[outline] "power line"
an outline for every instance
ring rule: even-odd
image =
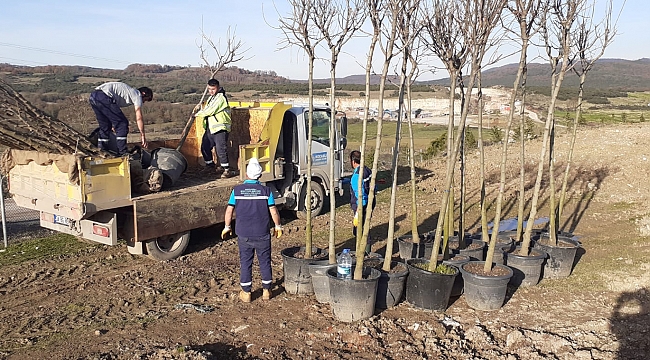
[[[0,59],[4,59],[16,61],[23,63],[27,63],[35,65],[49,65],[45,63],[31,61],[27,60],[14,58],[8,57],[4,57],[0,56]]]
[[[71,53],[54,50],[32,47],[23,45],[15,44],[0,42],[0,46],[10,47],[23,50],[27,50],[52,54],[61,55],[80,58],[113,62],[124,64],[128,62],[119,60],[99,57],[87,55]]]

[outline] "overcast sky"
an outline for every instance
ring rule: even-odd
[[[308,79],[307,61],[301,50],[295,48],[279,50],[283,34],[276,29],[279,16],[289,16],[289,8],[284,0],[195,1],[191,0],[179,1],[165,0],[151,1],[115,0],[107,2],[68,0],[64,1],[47,1],[22,0],[3,2],[0,8],[0,63],[35,66],[42,65],[78,65],[102,68],[122,69],[133,63],[192,66],[199,66],[201,62],[198,46],[202,27],[214,41],[224,40],[229,27],[244,44],[246,59],[234,65],[250,70],[271,70],[291,79]],[[619,35],[603,57],[635,60],[650,56],[650,33],[647,29],[647,22],[650,15],[650,2],[643,0],[627,1],[618,24]],[[337,77],[364,73],[363,67],[369,42],[366,37],[351,40],[343,49],[337,70]],[[329,66],[322,61],[316,64],[315,77],[329,78]],[[445,76],[444,71],[433,75],[426,75],[420,79]],[[330,57],[325,49],[320,49],[319,56]],[[625,0],[615,0],[615,7],[619,8]],[[602,8],[604,1],[598,0]]]

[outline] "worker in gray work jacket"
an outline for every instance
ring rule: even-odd
[[[90,95],[89,101],[92,108],[95,113],[99,126],[98,139],[98,145],[100,149],[116,153],[116,155],[121,156],[127,153],[127,135],[129,131],[128,120],[120,108],[134,105],[137,126],[140,133],[141,146],[146,148],[148,144],[145,136],[144,123],[141,108],[144,102],[152,101],[153,93],[151,89],[147,87],[141,87],[136,89],[122,82],[107,82],[97,87]],[[116,145],[110,145],[111,134],[113,130],[116,138]]]
[[[282,234],[282,228],[278,211],[276,207],[271,189],[258,181],[263,170],[256,158],[251,158],[246,169],[247,180],[242,184],[235,186],[231,194],[225,214],[225,226],[222,232],[222,240],[231,234],[231,223],[234,211],[237,217],[235,231],[238,238],[238,242],[240,261],[240,285],[242,289],[239,294],[239,298],[246,303],[251,302],[252,274],[252,266],[255,253],[257,254],[261,274],[263,291],[262,300],[269,300],[271,296],[272,282],[271,257],[271,235],[269,229],[269,213],[275,225],[274,234],[278,239]]]

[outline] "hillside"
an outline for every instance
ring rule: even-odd
[[[40,66],[34,67],[13,65],[0,63],[0,76],[5,77],[9,83],[21,85],[21,81],[10,81],[26,77],[42,77],[48,75],[66,75],[100,78],[117,78],[121,79],[134,78],[148,79],[156,84],[160,80],[190,82],[203,82],[208,74],[204,68],[161,65],[132,64],[123,70],[104,69],[76,66]],[[643,91],[650,90],[650,59],[645,58],[636,60],[614,59],[600,59],[589,74],[588,83],[591,88],[600,89],[616,89],[632,91]],[[232,87],[263,85],[271,85],[306,84],[307,80],[290,80],[278,75],[273,71],[252,71],[232,66],[219,73],[219,80]],[[518,65],[513,63],[488,69],[483,74],[483,82],[486,87],[497,86],[512,87]],[[550,71],[548,64],[539,62],[528,64],[528,86],[547,87]],[[337,78],[337,85],[365,85],[365,74],[358,74]],[[573,73],[569,73],[565,80],[565,86],[574,87],[578,85],[578,77]],[[438,80],[419,82],[423,84],[448,85],[448,77]],[[329,84],[330,78],[318,78],[313,81],[324,86]],[[380,75],[371,75],[371,85],[377,85],[380,79]],[[397,76],[391,75],[388,80],[397,81]],[[31,82],[24,82],[25,87]]]
[[[96,125],[93,112],[88,104],[88,96],[95,87],[106,81],[122,81],[134,87],[149,86],[154,92],[154,101],[144,108],[146,125],[159,124],[158,131],[178,133],[178,127],[182,128],[193,107],[201,99],[209,73],[203,68],[156,65],[133,64],[122,70],[104,69],[76,66],[43,66],[35,67],[0,64],[0,80],[4,81],[33,105],[47,114],[64,122],[84,134],[88,134]],[[289,80],[271,71],[251,71],[234,67],[230,67],[219,73],[219,80],[228,91],[232,90],[239,91],[243,88],[253,86],[265,89],[292,86]],[[125,111],[125,115],[134,122],[134,111]]]
[[[650,59],[644,58],[639,60],[609,59],[602,59],[598,61],[590,72],[587,79],[587,86],[591,89],[610,90],[643,91],[650,90]],[[482,82],[485,87],[498,86],[512,87],[519,64],[509,64],[486,70],[482,75]],[[533,87],[549,87],[550,69],[549,65],[545,63],[530,63],[528,67],[528,74],[527,85]],[[579,84],[578,77],[571,71],[564,80],[563,87],[574,88]],[[449,78],[427,82],[439,85],[449,84]]]
[[[94,115],[88,104],[88,94],[99,84],[109,81],[121,81],[135,87],[148,86],[154,91],[154,101],[145,106],[145,117],[147,125],[158,124],[156,128],[163,133],[178,133],[178,126],[182,129],[194,105],[198,103],[204,91],[206,82],[210,75],[204,68],[160,65],[133,64],[122,70],[104,69],[76,66],[43,66],[35,67],[0,64],[0,79],[17,91],[32,104],[54,118],[58,118],[86,135],[95,125]],[[286,98],[307,97],[309,87],[303,82],[293,82],[278,75],[273,71],[251,71],[235,67],[229,67],[218,74],[217,78],[225,89],[231,101],[272,101]],[[342,83],[337,87],[339,96],[356,96],[365,91],[365,85],[361,84]],[[329,82],[314,85],[314,95],[323,97],[328,95]],[[427,85],[414,87],[413,91],[428,92],[439,90]],[[397,94],[393,87],[385,94],[390,97]],[[132,112],[125,111],[126,117],[134,121]],[[378,85],[373,85],[371,91],[378,91]]]
[[[145,121],[148,127],[160,137],[178,133],[184,125],[192,109],[201,97],[209,74],[205,69],[178,66],[132,64],[123,70],[103,69],[75,66],[46,66],[34,67],[0,64],[0,79],[7,83],[33,105],[47,114],[62,121],[83,134],[87,134],[94,128],[96,121],[88,103],[88,95],[95,86],[107,81],[122,81],[135,87],[148,86],[154,90],[154,101],[145,106]],[[590,74],[584,99],[592,104],[612,105],[621,113],[615,118],[624,122],[626,117],[633,119],[643,119],[649,101],[644,94],[630,99],[627,92],[650,88],[650,59],[633,61],[612,59],[604,59],[599,62]],[[291,81],[278,75],[272,71],[251,71],[231,66],[219,74],[218,78],[226,90],[231,101],[279,101],[283,99],[307,98],[308,86],[304,81]],[[337,79],[337,95],[348,102],[365,94],[365,75],[354,75]],[[541,96],[540,101],[549,93],[547,65],[541,64],[530,64],[528,85],[530,92]],[[517,67],[512,64],[487,70],[483,76],[485,87],[496,86],[510,87]],[[417,84],[412,89],[416,99],[436,98],[445,93],[445,79],[436,81],[433,88],[430,82]],[[562,101],[577,98],[576,76],[570,73],[559,96]],[[329,94],[329,79],[317,79],[314,88],[314,96],[324,97]],[[374,75],[371,80],[372,97],[377,97],[379,76]],[[396,86],[388,86],[385,95],[389,98],[397,98]],[[600,114],[596,120],[589,117],[589,121],[610,121],[616,119]],[[133,121],[134,113],[126,110],[125,115]],[[588,118],[590,114],[585,113],[583,117]],[[628,99],[619,101],[613,98]]]

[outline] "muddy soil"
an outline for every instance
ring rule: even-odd
[[[285,236],[273,242],[274,289],[271,301],[262,302],[259,273],[255,268],[253,302],[245,305],[237,299],[239,267],[236,240],[219,240],[219,227],[194,231],[187,254],[173,261],[159,262],[128,254],[125,246],[90,246],[64,255],[46,257],[0,268],[0,358],[15,359],[408,359],[645,359],[650,353],[648,342],[650,269],[650,223],[648,175],[650,171],[650,124],[580,129],[570,180],[570,200],[560,225],[578,235],[582,244],[572,276],[566,279],[544,281],[530,288],[509,288],[506,303],[500,310],[489,312],[476,311],[467,306],[463,296],[452,300],[446,312],[421,311],[404,301],[392,309],[378,311],[372,318],[349,324],[336,321],[329,306],[318,303],[314,296],[294,296],[284,293],[281,250],[303,242],[305,221],[285,217]],[[444,163],[441,159],[418,164],[418,218],[422,231],[433,230],[440,200]],[[379,202],[371,230],[372,250],[385,255],[389,189],[379,192]],[[468,230],[478,228],[478,153],[468,155],[468,212],[465,218]],[[410,233],[409,186],[406,169],[400,181],[397,214],[397,235]],[[506,218],[516,215],[518,158],[511,154],[505,203]],[[337,210],[337,251],[352,244],[350,225],[352,216],[348,206],[342,203]],[[493,200],[497,185],[500,146],[488,148],[488,193]],[[526,198],[530,198],[540,147],[539,140],[528,143]],[[329,214],[314,220],[315,245],[326,248]],[[557,169],[563,169],[569,138],[561,133],[557,143]],[[547,216],[548,199],[545,195],[540,216]]]

